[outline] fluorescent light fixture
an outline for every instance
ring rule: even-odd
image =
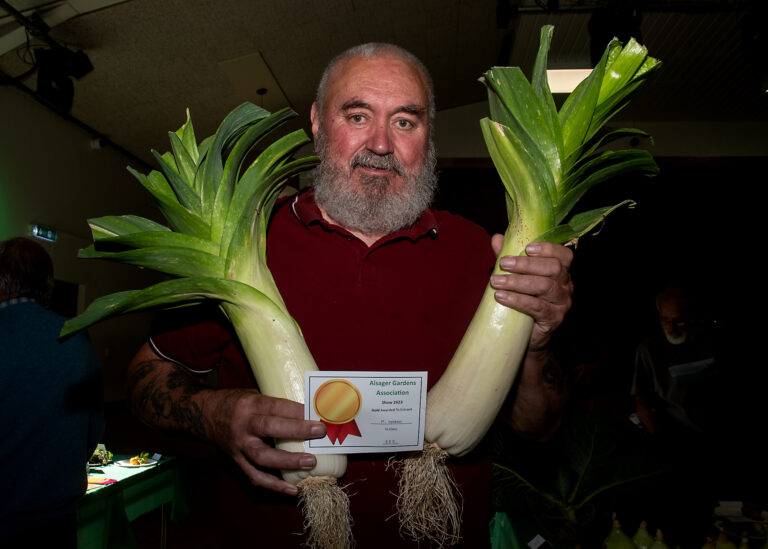
[[[585,79],[590,74],[592,69],[553,69],[547,71],[547,76],[550,89],[552,93],[569,93],[573,91],[581,81]]]

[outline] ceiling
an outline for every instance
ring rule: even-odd
[[[284,101],[299,113],[296,125],[306,125],[316,83],[325,64],[333,55],[352,45],[367,41],[388,41],[404,46],[422,59],[433,74],[438,110],[485,101],[485,91],[476,79],[492,65],[521,65],[528,75],[537,48],[539,30],[544,23],[556,25],[549,66],[568,67],[590,63],[590,19],[594,13],[615,12],[618,6],[635,6],[640,18],[640,39],[664,65],[622,117],[633,121],[728,122],[768,121],[768,97],[761,87],[768,72],[768,47],[764,29],[755,25],[765,21],[765,0],[664,0],[499,0],[227,0],[73,0],[54,2],[35,0],[0,0],[0,82],[37,90],[36,50],[50,48],[52,42],[86,53],[94,68],[75,82],[70,116],[137,158],[154,165],[149,149],[167,150],[167,131],[176,129],[185,120],[185,109],[189,107],[198,138],[213,133],[218,123],[234,107],[246,99],[273,109]],[[48,33],[23,28],[19,21],[51,27]]]

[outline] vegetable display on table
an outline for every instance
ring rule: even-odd
[[[248,166],[245,159],[274,130],[296,114],[287,108],[272,114],[248,102],[234,109],[223,121],[214,135],[197,144],[190,116],[178,131],[169,133],[172,152],[153,153],[161,169],[145,175],[128,168],[154,198],[169,226],[133,215],[111,216],[88,220],[95,244],[80,251],[79,257],[115,260],[148,268],[178,277],[143,289],[115,293],[95,300],[83,313],[65,324],[60,335],[65,336],[109,317],[142,310],[181,306],[216,299],[234,328],[250,364],[260,391],[269,396],[304,402],[304,371],[317,369],[299,327],[288,312],[266,263],[266,230],[276,198],[288,179],[318,164],[315,156],[293,159],[296,152],[310,140],[301,129],[271,142]],[[285,480],[297,485],[304,508],[309,546],[319,547],[345,547],[351,542],[348,497],[335,481],[346,471],[346,455],[317,455],[317,466],[310,471],[282,471]],[[303,441],[277,440],[276,447],[291,451],[303,451]]]
[[[142,452],[137,455],[130,458],[129,461],[131,465],[142,465],[148,462],[149,458],[149,452]]]
[[[90,465],[98,465],[102,466],[107,465],[112,462],[113,453],[105,449],[96,449],[87,463]]]
[[[625,46],[617,40],[611,41],[597,65],[557,111],[546,77],[547,58],[554,27],[544,26],[530,83],[519,67],[493,67],[480,79],[488,89],[490,118],[481,119],[481,129],[492,160],[505,187],[509,223],[499,257],[523,255],[526,245],[533,241],[572,243],[602,222],[608,214],[630,201],[577,214],[564,221],[579,199],[595,185],[628,174],[654,175],[659,171],[649,152],[642,150],[603,150],[603,146],[629,136],[647,136],[643,131],[632,129],[602,130],[606,122],[626,105],[640,84],[661,65],[659,61],[648,56],[646,48],[631,39]],[[526,351],[534,321],[530,317],[495,302],[494,289],[489,285],[469,326],[445,373],[428,393],[424,451],[406,459],[400,464],[398,508],[402,532],[416,540],[428,539],[439,546],[455,544],[459,540],[461,507],[456,498],[456,488],[444,462],[448,457],[465,455],[482,440],[504,403]],[[494,274],[503,273],[497,260]]]

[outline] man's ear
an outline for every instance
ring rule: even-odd
[[[320,121],[319,120],[319,111],[317,107],[317,103],[313,101],[311,108],[310,116],[311,124],[311,128],[314,140],[317,141],[318,130]]]

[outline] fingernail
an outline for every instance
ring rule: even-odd
[[[294,496],[298,494],[298,490],[295,486],[291,486],[291,487],[285,489],[285,493],[289,495],[293,495]]]
[[[300,467],[303,469],[312,469],[315,465],[316,461],[314,457],[312,456],[305,456],[300,459]]]
[[[539,253],[541,250],[541,245],[537,243],[531,243],[526,246],[526,251],[528,254],[532,254]]]
[[[317,423],[313,425],[312,425],[310,429],[310,432],[311,436],[315,437],[319,437],[324,436],[326,431],[325,426],[321,423]]]
[[[504,275],[492,275],[491,280],[491,286],[496,286],[501,285],[504,281],[505,278]]]
[[[501,259],[500,263],[501,269],[509,270],[513,268],[517,262],[517,258],[514,256],[506,256]]]

